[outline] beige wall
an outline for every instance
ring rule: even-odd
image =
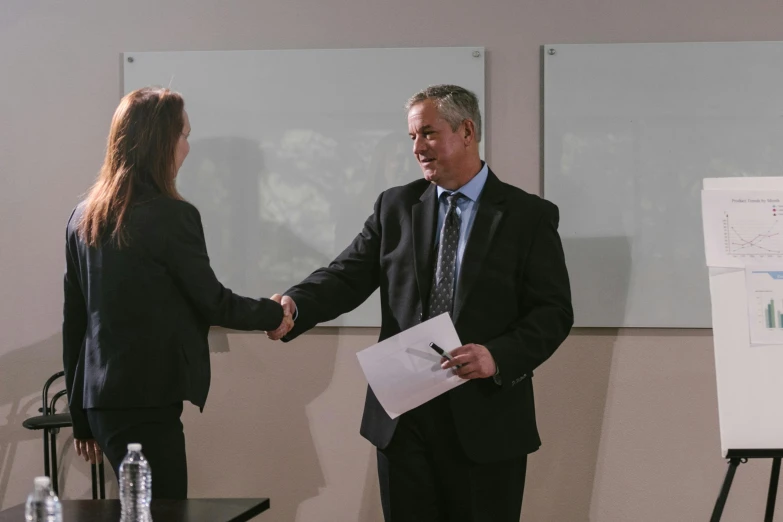
[[[503,179],[535,193],[539,191],[540,44],[551,43],[783,40],[783,2],[779,0],[471,0],[269,0],[265,1],[153,0],[3,0],[0,6],[0,268],[0,508],[22,502],[42,464],[40,437],[19,427],[22,418],[35,412],[42,381],[60,366],[61,275],[64,227],[68,214],[100,165],[107,125],[120,93],[120,51],[449,46],[480,45],[487,47],[488,160]],[[575,331],[558,353],[537,373],[536,386],[543,448],[530,458],[524,520],[567,522],[706,521],[725,470],[720,451],[711,337],[709,331],[596,329]],[[310,522],[380,521],[373,449],[357,434],[365,387],[354,354],[377,337],[374,329],[320,329],[289,345],[272,344],[261,335],[213,333],[214,383],[204,415],[191,406],[185,412],[192,496],[270,496],[273,508],[263,520]],[[753,463],[741,466],[724,521],[761,519],[769,464]],[[64,454],[65,497],[89,496],[89,470],[68,451]]]

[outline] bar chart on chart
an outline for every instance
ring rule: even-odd
[[[783,263],[783,202],[783,192],[768,193],[725,191],[711,191],[703,195],[705,243],[708,266],[743,267],[749,264],[770,264]]]
[[[770,329],[783,328],[783,313],[781,313],[783,306],[781,306],[781,300],[777,298],[777,304],[775,298],[769,298],[759,291],[756,296],[756,315],[759,323],[763,322],[766,329]]]
[[[746,267],[746,284],[751,343],[755,345],[783,344],[783,267],[779,270],[770,270],[765,267]]]

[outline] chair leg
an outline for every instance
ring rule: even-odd
[[[92,492],[92,496],[93,500],[98,499],[97,474],[96,470],[97,465],[92,463],[90,467],[91,469],[91,478]]]
[[[57,461],[56,434],[57,429],[53,429],[50,433],[51,459],[52,460],[51,465],[52,474],[51,479],[52,487],[55,494],[59,496],[58,474]]]
[[[98,465],[99,477],[100,499],[105,499],[105,484],[104,463],[102,462]]]
[[[45,476],[51,477],[50,468],[49,439],[48,434],[48,430],[44,428],[43,432],[44,466]]]

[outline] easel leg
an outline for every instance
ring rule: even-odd
[[[729,467],[711,517],[710,522],[719,522],[721,518],[733,479],[737,468],[741,461],[741,458],[731,458],[729,461]]]
[[[776,500],[781,464],[781,457],[774,457],[771,472],[765,517],[764,522],[772,522],[773,520]]]

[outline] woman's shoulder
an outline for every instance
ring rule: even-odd
[[[72,211],[68,219],[67,226],[67,234],[70,236],[76,233],[77,229],[82,217],[86,203],[85,201],[80,201]]]
[[[155,214],[170,217],[180,217],[192,215],[199,215],[198,211],[194,205],[186,201],[163,196],[138,202],[133,208],[134,213],[145,214]]]
[[[195,206],[187,201],[162,196],[134,206],[131,216],[130,222],[133,228],[154,236],[166,237],[183,233],[198,233],[202,230],[201,217],[199,212]]]

